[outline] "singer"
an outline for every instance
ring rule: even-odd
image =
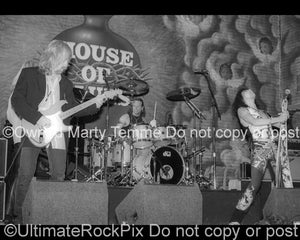
[[[275,183],[275,179],[274,175],[276,167],[276,157],[277,147],[271,133],[273,126],[278,127],[289,118],[289,112],[283,112],[277,117],[272,117],[267,113],[259,108],[255,93],[251,89],[245,88],[241,88],[237,94],[233,106],[233,113],[236,117],[242,130],[247,131],[246,138],[249,144],[252,158],[251,161],[251,181],[238,201],[236,207],[229,224],[232,225],[236,225],[240,224],[249,209],[250,205],[252,204],[259,189],[267,166],[270,168],[272,180]],[[283,181],[284,186],[287,188],[288,182]],[[281,179],[287,179],[285,176]]]

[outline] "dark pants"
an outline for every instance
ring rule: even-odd
[[[26,196],[31,181],[34,176],[36,170],[37,160],[39,154],[41,150],[40,148],[32,147],[23,147],[20,154],[20,164],[19,168],[18,173],[15,192],[15,201],[14,205],[15,216],[17,214],[16,223],[22,223],[22,206]],[[54,149],[53,150],[50,146],[47,150],[50,172],[51,175],[50,180],[59,181],[64,181],[65,176],[66,162],[66,150]]]

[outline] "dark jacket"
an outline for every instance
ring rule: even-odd
[[[18,80],[16,85],[11,99],[11,103],[16,113],[21,119],[23,118],[31,123],[35,125],[39,119],[42,115],[38,110],[38,106],[44,97],[46,89],[46,78],[44,74],[40,71],[38,67],[32,67],[28,68],[24,68],[21,73]],[[73,89],[73,83],[69,80],[63,75],[59,83],[60,87],[60,100],[65,100],[68,102],[62,106],[62,111],[65,111],[77,105],[78,105],[74,96]],[[93,105],[75,114],[76,117],[79,117],[94,114],[97,112],[96,104]],[[65,124],[69,124],[70,118],[64,121]]]

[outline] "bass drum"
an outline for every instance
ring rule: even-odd
[[[162,184],[179,184],[182,180],[184,176],[184,171],[185,167],[183,158],[182,157],[177,150],[173,148],[168,146],[164,146],[156,149],[154,152],[151,148],[146,154],[145,152],[141,155],[136,156],[133,161],[133,178],[138,181],[144,179],[152,180],[156,174],[156,181]],[[154,172],[155,170],[155,174],[154,176]]]

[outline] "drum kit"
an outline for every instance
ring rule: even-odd
[[[143,179],[146,183],[155,184],[166,184],[189,185],[196,183],[207,187],[212,183],[202,176],[197,175],[190,170],[190,163],[191,159],[205,151],[203,146],[197,151],[192,151],[192,154],[188,154],[188,145],[185,137],[180,137],[173,131],[185,130],[187,126],[179,125],[169,124],[159,126],[152,126],[149,124],[144,124],[134,125],[127,131],[131,133],[127,137],[107,136],[103,140],[94,136],[85,139],[88,159],[88,166],[91,175],[84,180],[90,182],[101,182],[105,180],[108,185],[119,186],[133,186]],[[179,88],[181,89],[167,93],[167,99],[171,101],[185,101],[198,117],[205,118],[202,114],[190,100],[196,97],[201,93],[200,89],[192,88]],[[129,79],[131,80],[124,80],[113,86],[124,91],[131,98],[144,95],[148,92],[149,88],[147,83],[141,80]],[[156,112],[156,105],[155,103],[154,120]]]

